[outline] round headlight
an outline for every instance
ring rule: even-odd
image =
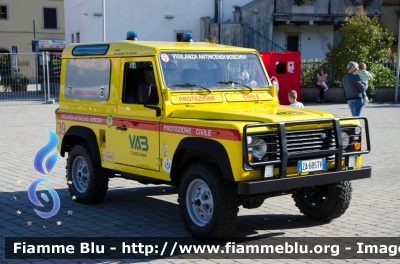
[[[260,139],[258,139],[254,142],[253,149],[252,153],[255,158],[260,159],[264,157],[264,156],[267,152],[267,144],[264,140]]]
[[[343,147],[343,149],[345,149],[349,146],[350,138],[347,132],[341,132],[342,141]]]
[[[355,127],[354,129],[354,133],[358,135],[359,134],[361,133],[361,128],[359,127]]]

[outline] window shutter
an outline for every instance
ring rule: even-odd
[[[57,29],[57,12],[56,8],[45,8],[43,9],[44,15],[44,28],[51,29]]]

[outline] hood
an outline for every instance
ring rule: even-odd
[[[308,120],[326,118],[332,118],[335,116],[331,113],[309,108],[302,108],[278,105],[279,106],[273,107],[268,106],[257,108],[234,108],[220,109],[222,108],[214,109],[182,109],[176,110],[171,113],[171,118],[200,119],[214,120],[235,121],[271,122],[289,121],[300,120]]]

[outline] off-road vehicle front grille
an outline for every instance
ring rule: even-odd
[[[328,150],[336,148],[334,131],[330,128],[322,129],[305,130],[301,131],[286,131],[286,142],[287,150],[289,154],[299,154],[304,153],[315,152],[316,156],[310,156],[309,159],[316,158],[320,158],[324,157],[328,160],[334,160],[334,155],[326,155],[324,156],[318,155],[320,150]],[[276,159],[280,159],[280,150],[278,142],[278,136],[276,136]],[[288,165],[297,164],[297,159],[288,159]]]
[[[286,171],[288,166],[297,166],[299,160],[307,160],[324,158],[328,161],[335,161],[333,170],[339,171],[342,170],[342,160],[347,164],[350,156],[365,154],[370,152],[370,140],[369,135],[368,122],[365,117],[342,117],[329,119],[296,121],[253,124],[245,125],[243,129],[244,169],[246,170],[261,169],[266,165],[272,165],[279,168],[279,177],[286,177]],[[344,147],[343,139],[343,135],[347,135],[347,140]],[[265,133],[259,132],[262,127],[267,128]],[[363,131],[356,132],[356,128]],[[264,151],[265,155],[261,157],[260,156]],[[252,154],[257,152],[257,156]]]

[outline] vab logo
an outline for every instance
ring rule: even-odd
[[[148,151],[148,138],[145,136],[139,136],[135,135],[134,134],[133,139],[131,135],[129,135],[130,145],[131,145],[131,149],[143,151]]]
[[[56,134],[48,128],[48,131],[50,138],[48,143],[38,151],[35,157],[34,162],[34,166],[37,171],[43,174],[46,174],[42,164],[46,156],[57,146],[58,142],[58,138]],[[40,217],[45,218],[49,218],[55,215],[59,211],[60,207],[60,199],[56,191],[48,187],[45,187],[52,197],[53,203],[53,209],[49,212],[42,212],[34,208],[34,210]],[[44,206],[38,199],[36,195],[36,190],[38,185],[42,182],[51,182],[45,178],[40,178],[32,183],[28,190],[28,196],[31,202],[37,206],[43,207]],[[46,168],[48,174],[56,164],[58,157],[58,151],[56,150],[54,154],[49,157],[46,162]],[[41,195],[44,201],[48,202],[49,200],[48,196],[44,192]]]

